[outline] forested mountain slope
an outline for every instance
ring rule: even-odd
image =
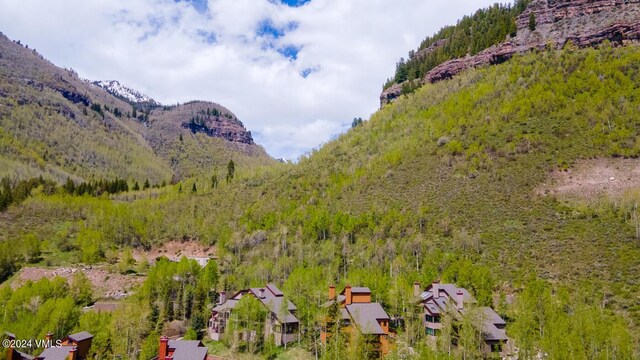
[[[573,0],[560,1],[552,0],[519,0],[507,5],[496,4],[488,8],[479,10],[471,16],[466,16],[453,26],[448,26],[423,41],[417,51],[411,50],[407,59],[402,58],[397,64],[395,75],[384,84],[380,100],[382,105],[427,83],[431,83],[450,78],[469,68],[503,63],[514,55],[535,49],[554,48],[559,49],[568,44],[580,47],[593,46],[606,41],[621,45],[627,42],[640,39],[640,0],[595,0],[591,1]]]
[[[59,68],[44,59],[36,51],[0,35],[0,177],[9,176],[13,181],[41,176],[60,182],[70,178],[77,182],[119,178],[131,181],[148,179],[155,184],[186,176],[212,172],[212,166],[225,164],[231,159],[244,165],[267,164],[274,162],[262,148],[252,142],[240,145],[234,144],[238,138],[226,138],[227,133],[241,133],[250,139],[250,135],[230,111],[224,109],[227,116],[218,118],[212,127],[222,131],[198,136],[189,129],[180,125],[207,108],[222,109],[220,105],[202,102],[202,109],[187,105],[138,109],[108,93],[104,89],[80,79],[74,71]],[[166,114],[179,114],[176,118]]]
[[[451,80],[426,85],[380,110],[372,118],[294,165],[276,167],[261,173],[241,174],[230,182],[201,190],[202,179],[190,179],[154,196],[90,199],[67,196],[37,196],[0,216],[3,243],[17,243],[35,238],[47,245],[45,255],[71,252],[87,262],[103,261],[110,249],[131,246],[145,247],[171,239],[196,239],[216,246],[223,279],[220,286],[230,290],[272,281],[282,286],[300,310],[297,315],[306,326],[314,326],[328,283],[368,285],[389,314],[406,314],[413,281],[429,282],[436,278],[470,289],[482,304],[494,304],[508,320],[507,332],[518,342],[522,357],[533,358],[541,351],[553,358],[589,359],[610,357],[633,358],[638,354],[640,315],[640,241],[636,234],[638,192],[631,190],[612,197],[604,195],[579,201],[539,192],[540,185],[551,182],[550,173],[568,170],[584,159],[638,158],[640,150],[637,116],[640,98],[635,95],[640,85],[640,47],[615,47],[605,44],[596,49],[545,50],[518,56],[499,66],[465,71]],[[20,255],[5,247],[3,264],[15,264]],[[418,335],[398,340],[398,346],[414,345]],[[199,186],[196,193],[185,192],[195,181]],[[149,311],[144,303],[139,312]]]

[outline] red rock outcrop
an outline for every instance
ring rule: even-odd
[[[623,45],[627,42],[640,40],[640,0],[534,0],[517,19],[518,32],[516,37],[498,45],[489,48],[473,56],[449,60],[429,71],[423,79],[422,83],[431,83],[448,79],[469,68],[502,63],[516,54],[551,46],[560,49],[570,42],[579,47],[593,46],[608,40],[617,45]],[[381,106],[402,95],[403,84],[394,84],[380,95]],[[529,20],[531,12],[536,18],[536,28],[533,32],[529,28]],[[424,50],[433,51],[431,47]]]

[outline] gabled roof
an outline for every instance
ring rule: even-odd
[[[355,304],[346,305],[346,309],[359,329],[364,334],[385,334],[385,332],[378,323],[379,320],[389,320],[390,318],[379,303],[353,303]]]
[[[45,349],[40,355],[35,358],[41,360],[67,360],[69,356],[69,352],[76,346],[61,346],[59,347],[50,347]]]
[[[168,346],[170,349],[174,349],[173,356],[173,360],[205,360],[207,357],[207,348],[203,346],[202,342],[198,340],[168,340]]]
[[[93,337],[94,336],[86,331],[83,331],[78,333],[69,335],[68,338],[69,339],[76,342],[80,342],[88,339],[92,339]]]
[[[285,299],[284,294],[275,284],[267,284],[262,293],[262,297],[260,296],[261,288],[251,288],[239,291],[222,304],[218,305],[211,310],[218,313],[233,310],[237,305],[241,298],[247,294],[251,294],[261,302],[274,315],[275,315],[279,322],[286,324],[299,323],[299,321],[293,313],[297,308],[292,302],[287,299],[286,305],[286,310],[283,314],[283,302]]]
[[[483,316],[485,320],[486,321],[496,325],[496,326],[500,325],[502,326],[506,325],[506,321],[498,314],[495,311],[495,310],[489,307],[484,307],[482,308],[483,314]]]
[[[285,299],[283,294],[274,284],[268,284],[262,293],[262,298],[260,295],[261,293],[260,288],[250,288],[249,291],[268,308],[271,313],[275,315],[279,322],[288,324],[293,323],[297,323],[300,321],[290,312],[297,310],[296,306],[291,301]],[[288,302],[283,304],[285,300]]]

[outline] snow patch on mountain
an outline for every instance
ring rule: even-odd
[[[137,103],[145,103],[160,104],[148,96],[138,91],[122,85],[116,80],[104,80],[102,81],[92,81],[91,83],[100,87],[104,89],[108,92],[113,95],[124,99],[130,102]]]

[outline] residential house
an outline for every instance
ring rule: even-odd
[[[492,353],[498,354],[504,357],[506,350],[506,346],[509,340],[505,332],[506,322],[491,307],[476,307],[472,305],[476,303],[475,299],[465,288],[459,288],[453,284],[442,284],[437,281],[435,281],[424,290],[422,290],[419,283],[414,283],[414,295],[417,297],[419,305],[423,308],[424,314],[422,319],[426,334],[431,340],[435,340],[442,328],[442,318],[445,313],[449,314],[455,319],[459,319],[472,307],[478,310],[481,317],[480,321],[482,325],[482,332],[484,343],[484,353],[488,355]]]
[[[341,325],[350,331],[354,328],[362,334],[367,335],[375,335],[379,351],[383,355],[387,354],[389,350],[389,325],[390,317],[379,303],[371,303],[371,290],[366,287],[352,287],[348,284],[340,294],[336,296],[335,286],[329,286],[328,301],[322,305],[324,309],[337,303],[340,309]],[[331,324],[325,320],[321,333],[321,341],[326,344],[328,336],[328,329]]]
[[[198,340],[170,340],[165,336],[161,336],[159,345],[158,356],[151,359],[154,360],[204,360],[211,359],[208,354],[208,349]]]
[[[32,356],[21,352],[11,347],[7,348],[7,360],[83,360],[87,358],[93,337],[90,333],[84,331],[74,334],[72,334],[63,339],[57,341],[53,339],[53,334],[49,333],[46,337],[44,342],[46,345],[44,350],[39,356]],[[8,333],[8,339],[12,340],[15,339],[15,335]]]
[[[245,296],[253,296],[259,300],[269,311],[269,315],[265,321],[265,337],[267,338],[273,334],[276,346],[282,346],[300,339],[299,326],[299,321],[295,315],[297,308],[291,301],[285,299],[284,293],[273,284],[268,284],[262,288],[251,288],[239,291],[227,300],[225,291],[220,293],[219,304],[212,309],[212,315],[209,322],[209,332],[211,339],[219,341],[227,330],[229,319],[233,310],[237,305],[241,298]],[[282,302],[286,300],[286,304]]]

